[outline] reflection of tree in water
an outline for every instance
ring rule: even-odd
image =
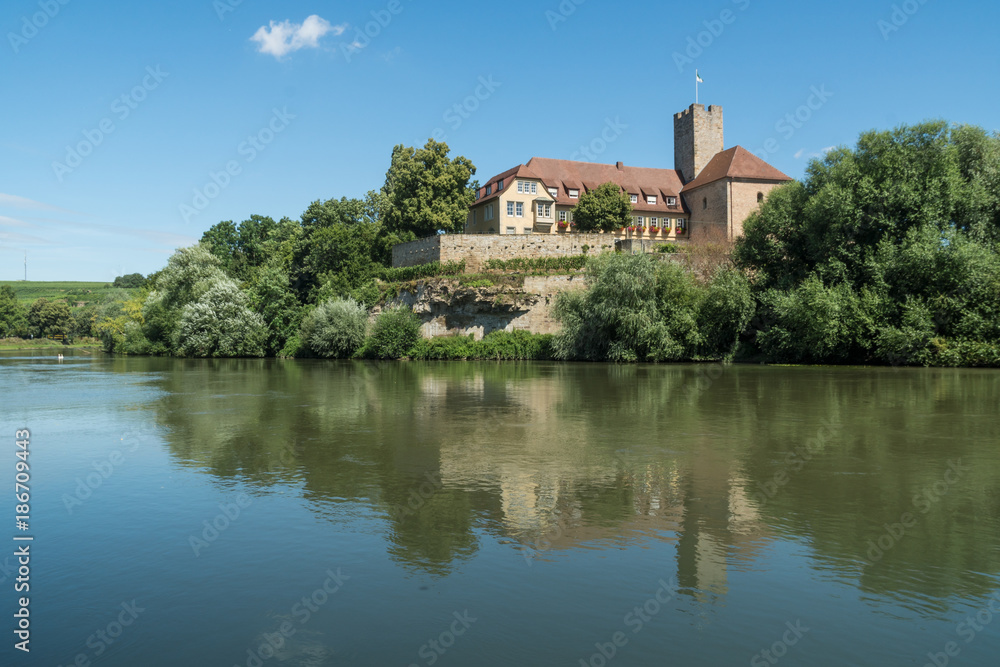
[[[181,461],[224,479],[241,479],[262,487],[299,484],[314,511],[340,521],[330,508],[347,501],[375,507],[385,519],[392,558],[421,571],[442,574],[477,551],[480,531],[515,541],[543,557],[584,544],[618,544],[649,539],[675,544],[681,587],[724,594],[732,554],[752,560],[765,542],[776,536],[809,543],[821,568],[877,594],[921,595],[940,600],[954,593],[983,593],[999,567],[997,461],[984,445],[1000,441],[995,412],[1000,382],[993,373],[875,369],[791,369],[735,367],[708,374],[705,367],[518,364],[402,364],[254,361],[161,361],[164,394],[157,407],[159,419],[170,428],[172,453]],[[941,480],[950,460],[960,458],[975,465],[948,495],[917,516],[918,525],[875,563],[864,564],[868,544],[914,507],[913,495]],[[790,470],[786,455],[816,436],[823,423],[833,424],[831,437],[800,470]],[[787,482],[769,499],[760,489],[784,470]],[[430,480],[437,480],[426,494],[413,495]]]

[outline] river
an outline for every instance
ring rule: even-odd
[[[61,363],[49,352],[0,352],[4,465],[0,465],[7,530],[0,531],[0,603],[8,620],[17,608],[15,536],[30,535],[30,655],[16,650],[9,630],[0,649],[1,664],[126,666],[527,665],[684,665],[994,665],[1000,646],[1000,371],[695,365],[633,366],[532,363],[402,363],[118,358],[71,350]],[[31,524],[24,534],[15,529],[15,431],[30,429]]]

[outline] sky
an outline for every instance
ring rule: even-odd
[[[313,0],[178,0],[168,3],[71,0],[4,0],[0,28],[0,280],[22,280],[26,252],[29,280],[111,281],[119,275],[160,270],[175,249],[196,243],[206,229],[223,220],[241,221],[253,214],[297,218],[314,200],[360,196],[382,185],[394,145],[422,146],[431,136],[473,161],[481,181],[537,156],[673,168],[673,115],[694,103],[696,68],[701,76],[699,102],[724,107],[726,148],[740,144],[794,178],[803,178],[808,162],[833,146],[854,145],[862,132],[935,119],[999,130],[1000,4],[982,1],[940,0],[805,2],[749,0],[694,2],[583,0],[513,0],[503,3],[402,0],[325,1]]]

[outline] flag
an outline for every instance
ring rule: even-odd
[[[699,83],[704,83],[704,80],[701,78],[699,72],[698,74],[698,70],[696,70],[696,81]]]

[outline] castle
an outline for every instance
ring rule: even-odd
[[[694,104],[674,117],[674,169],[625,166],[621,161],[614,165],[541,158],[536,157],[488,180],[477,192],[477,199],[470,208],[465,234],[529,235],[574,233],[573,210],[582,194],[609,182],[619,185],[633,204],[633,225],[613,236],[685,243],[702,240],[732,240],[741,235],[743,223],[775,187],[792,179],[740,146],[724,150],[723,107]]]

